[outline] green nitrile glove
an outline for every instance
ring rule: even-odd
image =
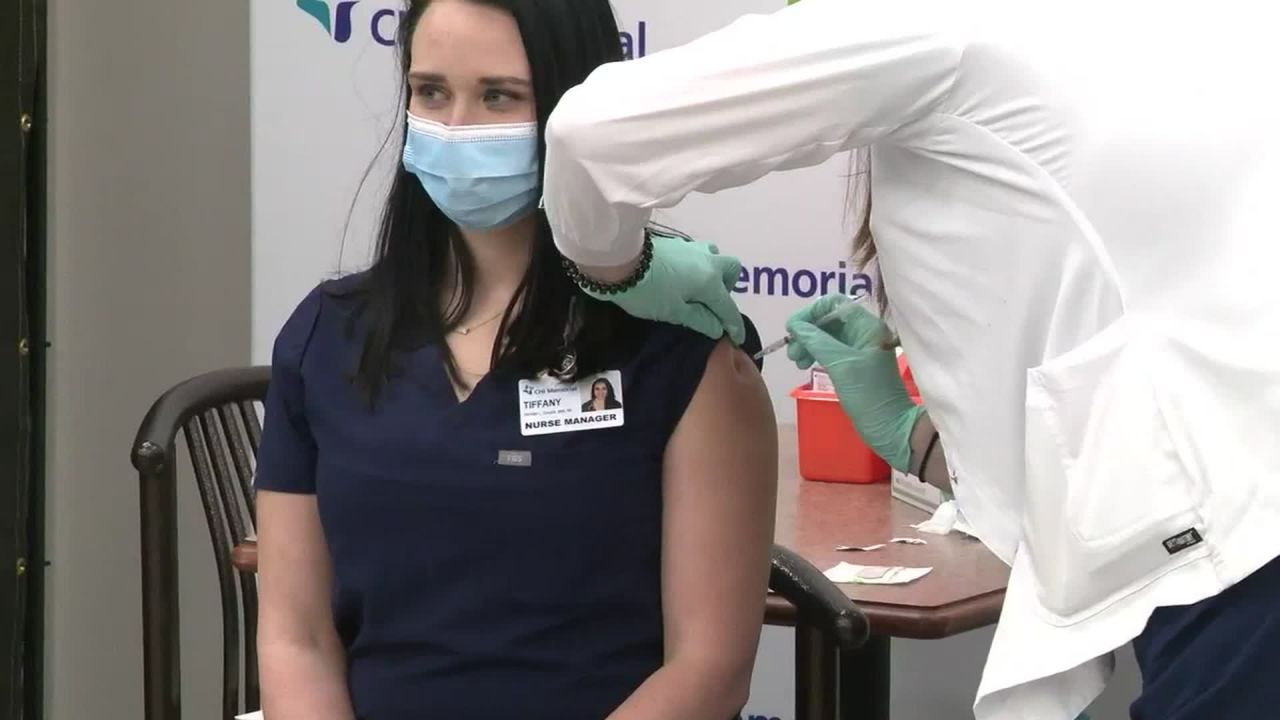
[[[739,259],[719,254],[715,245],[652,233],[653,255],[647,274],[633,287],[616,294],[588,293],[597,298],[613,302],[629,314],[637,317],[681,325],[714,339],[726,334],[739,346],[745,339],[745,327],[743,319],[729,291],[737,281],[741,266]]]
[[[889,335],[883,322],[860,305],[844,306],[855,301],[843,295],[831,295],[816,300],[788,319],[787,329],[792,339],[788,346],[788,356],[803,370],[817,362],[829,374],[842,408],[867,446],[895,469],[907,471],[910,459],[910,436],[912,428],[923,409],[915,404],[908,395],[900,376],[895,352],[881,347]],[[817,321],[842,306],[847,313],[823,327],[817,326]]]

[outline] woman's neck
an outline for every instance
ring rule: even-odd
[[[498,311],[509,302],[526,273],[530,262],[537,227],[535,216],[531,214],[511,225],[491,231],[459,230],[460,234],[474,261],[471,315]]]

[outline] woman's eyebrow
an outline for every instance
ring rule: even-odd
[[[531,86],[530,80],[513,76],[488,76],[479,78],[479,83],[487,85],[517,85],[527,87]]]
[[[442,84],[446,83],[446,77],[442,74],[434,72],[418,71],[411,71],[408,76],[412,79],[427,82],[438,83]]]

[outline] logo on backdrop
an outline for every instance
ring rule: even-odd
[[[296,0],[297,8],[315,20],[330,38],[336,43],[345,44],[353,38],[358,21],[363,28],[367,18],[367,36],[375,42],[386,47],[394,46],[400,18],[405,11],[390,7],[377,7],[370,12],[357,15],[357,7],[361,4],[360,0],[342,0],[335,2],[328,2],[324,0]]]
[[[732,291],[736,293],[769,296],[792,296],[808,298],[834,293],[863,295],[872,293],[873,281],[869,274],[851,270],[846,261],[840,261],[835,269],[817,269],[743,265]]]
[[[327,34],[335,41],[339,43],[345,43],[350,39],[352,32],[352,12],[359,0],[343,0],[336,3],[331,14],[330,3],[323,0],[296,0],[296,4],[299,9],[317,21]]]
[[[404,10],[371,3],[357,10],[362,0],[342,0],[335,2],[323,0],[296,0],[297,8],[313,19],[334,42],[344,44],[352,39],[357,25],[364,27],[367,20],[367,37],[378,44],[387,47],[393,47]],[[646,21],[639,21],[635,27],[620,32],[620,39],[623,49],[624,58],[629,60],[647,55],[648,37],[648,27]]]

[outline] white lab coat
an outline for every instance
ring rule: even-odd
[[[871,147],[874,233],[896,327],[954,472],[957,501],[984,542],[1012,567],[1011,585],[974,709],[979,718],[1071,719],[1097,696],[1110,672],[1111,651],[1141,633],[1152,609],[1212,597],[1280,554],[1280,287],[1274,276],[1280,258],[1280,114],[1274,75],[1280,65],[1265,3],[1218,3],[1214,14],[1136,1],[1047,5],[806,0],[770,16],[748,16],[685,46],[602,68],[564,97],[549,121],[544,203],[558,246],[569,258],[588,265],[619,264],[635,255],[651,210],[676,205],[685,195],[744,185],[772,171],[809,166],[857,146]],[[732,238],[714,238],[729,253]]]

